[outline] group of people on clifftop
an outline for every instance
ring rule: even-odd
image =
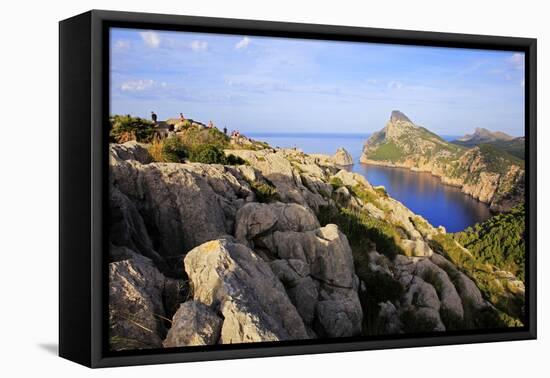
[[[158,119],[158,115],[153,111],[151,111],[151,120],[156,127],[159,123]],[[232,137],[236,138],[240,138],[241,134],[239,130],[233,130],[230,135]],[[205,128],[210,129],[217,128],[211,120],[210,120],[207,125],[206,124]],[[187,120],[181,111],[179,114],[179,121],[183,123],[183,122],[188,121]],[[228,131],[227,127],[224,126],[223,130],[222,130],[225,135],[227,135]]]

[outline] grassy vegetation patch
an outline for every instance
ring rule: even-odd
[[[484,296],[499,309],[515,319],[523,319],[523,314],[524,298],[520,296],[513,296],[506,292],[502,282],[495,276],[492,267],[475,256],[467,253],[460,247],[450,234],[435,234],[430,241],[430,245],[433,250],[445,256],[474,281]]]
[[[368,158],[373,160],[388,161],[397,161],[401,159],[403,155],[403,153],[399,147],[390,141],[383,144],[377,147],[377,149],[372,152],[368,154]]]
[[[518,158],[489,144],[480,144],[479,147],[481,153],[484,161],[487,166],[487,170],[492,172],[496,172],[501,174],[505,174],[509,168],[511,164],[515,164],[523,168],[525,163],[524,160]]]
[[[379,199],[378,195],[376,191],[372,191],[363,187],[364,186],[356,185],[351,188],[351,189],[354,194],[365,203],[374,203]]]
[[[181,138],[183,144],[190,150],[192,150],[202,145],[210,145],[218,147],[219,149],[223,149],[229,147],[230,142],[230,138],[222,132],[216,128],[209,128],[203,129],[196,127],[191,127],[184,130],[177,135]]]
[[[336,190],[344,186],[344,184],[342,180],[338,177],[332,177],[329,182],[331,186],[332,186],[334,190]]]
[[[279,201],[280,197],[278,193],[276,188],[268,183],[254,181],[249,183],[253,192],[254,192],[256,196],[256,200],[261,203],[267,203]]]
[[[149,152],[155,162],[181,162],[188,156],[188,152],[184,145],[178,137],[170,137],[165,139],[154,139],[151,144],[149,148]]]
[[[370,245],[375,244],[378,252],[392,259],[398,254],[404,254],[398,244],[400,238],[399,234],[395,227],[389,223],[377,219],[359,211],[351,209],[326,206],[319,209],[318,219],[322,225],[332,223],[338,225],[340,229],[347,237],[353,249],[363,251]]]

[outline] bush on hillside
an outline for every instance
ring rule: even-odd
[[[226,163],[224,164],[231,165],[240,165],[247,164],[247,162],[245,160],[238,156],[232,155],[234,154],[230,154],[226,156]]]
[[[250,185],[252,190],[256,196],[256,200],[261,203],[268,203],[278,201],[281,199],[275,187],[267,183],[257,182],[251,182]]]
[[[196,162],[208,164],[225,164],[226,158],[223,150],[217,146],[213,144],[207,144],[203,145],[197,145],[192,149],[189,157],[191,161]]]
[[[215,144],[202,144],[200,145],[196,145],[190,150],[189,159],[193,162],[198,162],[208,164],[238,165],[246,164],[245,160],[237,156],[230,154],[226,156],[223,149]]]
[[[155,162],[182,162],[188,155],[188,153],[180,138],[176,137],[171,137],[164,139],[159,139],[155,138],[152,142],[149,148],[149,152]]]
[[[519,205],[510,211],[496,215],[483,222],[479,223],[472,227],[469,227],[462,232],[453,234],[454,239],[466,248],[471,251],[478,261],[495,265],[501,269],[506,270],[511,272],[524,282],[525,276],[525,212],[523,205]]]
[[[197,127],[190,127],[185,129],[179,134],[181,138],[184,145],[190,150],[202,145],[212,145],[217,147],[220,149],[228,148],[230,140],[228,136],[216,128],[206,129],[201,129]]]
[[[163,146],[162,150],[165,161],[176,162],[181,162],[187,157],[188,153],[180,138],[176,137],[169,137],[163,141]]]
[[[154,131],[154,126],[151,121],[137,117],[133,117],[129,115],[115,115],[110,118],[110,126],[109,137],[111,142],[122,143],[132,140],[147,143],[153,139]]]
[[[344,186],[344,184],[342,180],[338,177],[332,177],[329,182],[333,188],[333,190],[335,190],[339,189],[339,188]]]

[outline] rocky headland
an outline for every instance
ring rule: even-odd
[[[394,167],[401,167],[423,172],[428,172],[440,178],[444,184],[458,187],[465,193],[489,205],[493,211],[507,211],[524,201],[525,172],[524,161],[490,144],[480,144],[469,147],[447,142],[437,135],[423,127],[416,125],[405,115],[398,111],[394,111],[385,127],[371,136],[366,142],[360,159],[361,163]],[[489,138],[493,141],[506,138],[504,133],[488,133],[480,129],[475,135],[467,136],[468,140]]]

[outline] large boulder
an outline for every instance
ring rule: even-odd
[[[269,204],[253,203],[249,203],[240,208],[236,214],[235,237],[242,243],[246,243],[252,241],[256,238],[275,231],[294,231],[298,232],[314,230],[319,227],[319,223],[313,212],[309,208],[296,204],[275,203]]]
[[[364,188],[368,189],[372,188],[371,184],[367,181],[365,177],[361,175],[356,173],[350,172],[344,169],[340,169],[334,176],[342,181],[343,185],[351,187],[358,186],[364,187]]]
[[[330,224],[326,226],[309,232],[302,232],[288,231],[284,232],[278,231],[273,234],[272,239],[272,247],[278,257],[285,259],[295,259],[300,260],[309,265],[310,272],[313,277],[325,283],[346,288],[353,288],[354,278],[355,278],[352,253],[349,244],[345,235],[339,231],[336,225]]]
[[[200,345],[212,345],[217,343],[220,336],[221,328],[223,320],[207,306],[200,302],[191,300],[182,304],[172,318],[172,325],[163,344],[164,347],[176,347]]]
[[[309,265],[300,260],[294,259],[287,260],[279,259],[270,262],[270,266],[275,275],[280,279],[284,286],[290,299],[297,309],[305,324],[311,326],[314,322],[316,307],[319,295],[319,282],[311,277],[309,269]]]
[[[427,243],[422,240],[401,240],[399,244],[406,256],[413,257],[429,257],[433,255],[433,251],[432,250]]]
[[[328,299],[319,301],[316,308],[319,324],[323,331],[323,334],[328,337],[346,337],[360,335],[363,316],[362,309],[358,297],[356,293],[348,292],[349,295],[339,295],[334,299]]]
[[[147,145],[133,141],[129,141],[123,144],[109,144],[110,158],[113,164],[116,161],[133,160],[137,161],[143,164],[147,164],[152,162],[153,160],[147,148]]]
[[[281,281],[274,275],[268,264],[243,244],[236,243],[229,239],[220,239],[205,243],[191,250],[185,258],[185,268],[194,288],[193,299],[209,306],[214,311],[220,313],[224,318],[219,343],[235,343],[305,339],[309,337],[302,319],[286,293]]]
[[[356,335],[360,333],[363,315],[357,292],[358,288],[358,279],[355,274],[351,249],[345,235],[340,232],[336,225],[330,224],[315,230],[303,232],[289,231],[277,231],[263,238],[263,242],[279,260],[272,263],[272,267],[287,289],[291,298],[307,323],[321,336],[335,337]]]
[[[165,281],[164,277],[149,259],[135,253],[128,252],[134,257],[109,264],[109,340],[112,350],[155,348],[161,347],[166,330],[161,320],[165,315],[162,299]]]

